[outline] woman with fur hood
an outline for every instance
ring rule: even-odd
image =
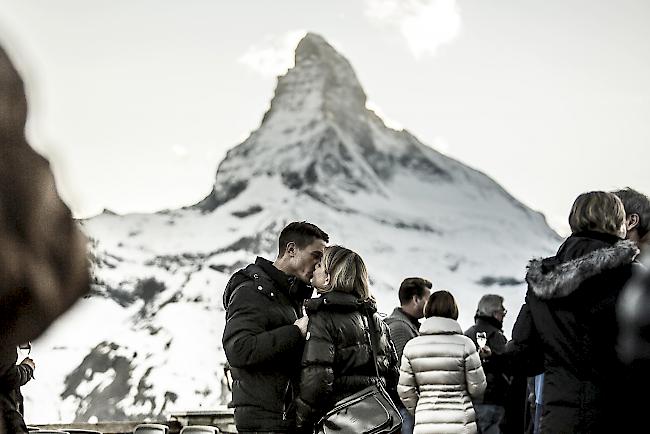
[[[569,218],[572,234],[560,247],[555,257],[531,260],[526,277],[528,288],[525,302],[513,330],[513,343],[520,349],[528,348],[536,351],[542,361],[545,373],[541,433],[596,433],[605,431],[620,398],[619,387],[623,371],[616,353],[617,328],[616,303],[622,289],[632,274],[638,250],[633,242],[622,240],[626,236],[624,207],[617,196],[605,192],[589,192],[581,195],[574,201]]]

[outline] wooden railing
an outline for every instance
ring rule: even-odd
[[[161,423],[170,427],[169,434],[178,434],[182,427],[190,425],[205,425],[218,427],[221,433],[232,434],[237,433],[234,423],[233,410],[224,408],[222,409],[207,411],[195,411],[179,412],[170,414],[169,422],[161,422],[157,421],[154,423]],[[129,421],[127,422],[109,422],[87,423],[54,424],[40,425],[31,425],[43,429],[50,429],[65,430],[66,428],[94,430],[106,434],[132,434],[135,427],[146,421]]]
[[[52,424],[40,425],[30,425],[41,429],[58,430],[62,430],[64,431],[69,428],[76,429],[84,429],[98,431],[104,434],[132,434],[136,426],[142,423],[146,423],[143,421],[131,421],[127,422],[109,422],[87,423]],[[176,421],[171,421],[169,422],[155,422],[164,424],[170,426],[169,434],[178,434],[182,427],[180,423]]]

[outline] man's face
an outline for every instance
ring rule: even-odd
[[[641,251],[642,254],[650,250],[650,232],[645,233],[643,237],[640,236],[639,218],[637,214],[631,214],[626,217],[626,227],[627,231],[626,238],[627,239],[634,242]]]
[[[322,258],[326,242],[318,238],[313,240],[315,241],[301,249],[296,246],[294,247],[290,263],[291,270],[290,274],[294,275],[304,282],[309,283],[313,276],[316,266]]]
[[[424,308],[427,301],[432,291],[428,288],[426,288],[424,293],[422,297],[415,296],[416,304],[416,311],[418,315],[416,318],[420,318],[424,317]]]
[[[329,281],[329,276],[324,267],[322,259],[316,264],[311,282],[312,286],[316,289],[318,293],[326,292]]]
[[[501,306],[500,310],[494,313],[494,316],[498,321],[503,322],[504,319],[506,315],[507,311],[505,307]]]
[[[640,240],[639,237],[637,228],[638,224],[638,215],[633,214],[626,217],[625,225],[626,233],[625,238],[634,242],[638,244]]]

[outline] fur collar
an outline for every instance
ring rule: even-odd
[[[558,298],[568,296],[580,286],[584,281],[601,273],[632,262],[640,252],[633,241],[622,240],[609,247],[598,249],[578,258],[562,263],[547,271],[543,270],[543,259],[532,259],[527,268],[526,280],[535,295],[542,299]]]

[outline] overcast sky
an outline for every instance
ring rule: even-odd
[[[257,128],[273,94],[277,76],[291,66],[293,48],[306,30],[319,33],[352,62],[370,103],[392,125],[406,128],[427,144],[488,174],[525,204],[546,214],[551,226],[566,234],[566,215],[575,196],[583,191],[631,186],[650,194],[650,24],[650,3],[646,0],[473,0],[274,0],[241,1],[177,0],[0,0],[0,39],[21,69],[27,82],[30,100],[29,138],[33,146],[51,159],[61,193],[79,218],[109,209],[122,213],[173,208],[194,203],[210,192],[216,169],[225,152]]]

